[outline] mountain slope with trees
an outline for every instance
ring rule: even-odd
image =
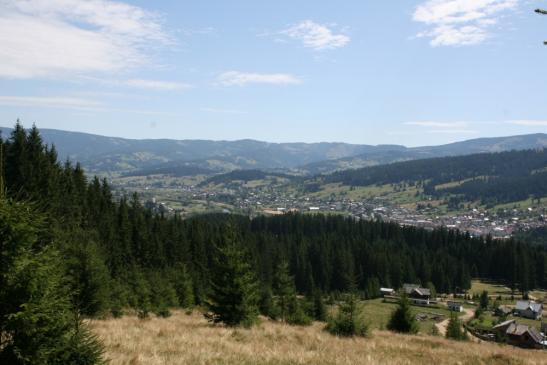
[[[480,200],[484,204],[498,204],[524,200],[530,198],[536,199],[547,196],[547,149],[514,151],[428,159],[402,162],[353,170],[340,171],[323,177],[319,177],[312,183],[315,187],[318,181],[322,183],[339,183],[349,186],[363,186],[393,184],[408,184],[422,187],[424,194],[437,198],[449,196],[455,206],[460,202]]]
[[[242,169],[294,169],[301,173],[314,174],[415,159],[487,152],[541,148],[547,146],[547,134],[538,134],[493,138],[482,138],[438,146],[420,147],[409,148],[397,145],[380,145],[376,146],[341,143],[270,143],[252,140],[225,141],[149,139],[138,140],[101,136],[90,134],[49,129],[43,129],[40,134],[46,143],[55,145],[62,161],[69,158],[73,161],[79,161],[86,170],[93,173],[127,173],[135,171],[139,175],[155,173],[179,174],[188,164],[196,168],[221,172]],[[7,137],[13,129],[0,127],[0,131]]]
[[[279,262],[286,262],[296,292],[313,298],[317,292],[328,293],[355,292],[366,298],[378,297],[380,286],[400,287],[405,282],[421,283],[436,288],[439,293],[469,289],[471,277],[489,278],[524,292],[534,288],[547,288],[547,249],[513,240],[496,241],[445,229],[427,230],[380,222],[357,221],[339,216],[305,215],[292,214],[251,219],[242,216],[210,215],[183,220],[177,216],[163,216],[144,209],[136,195],[114,200],[108,183],[95,178],[87,179],[79,165],[58,163],[55,148],[44,145],[36,127],[28,132],[18,123],[7,142],[0,144],[5,179],[1,179],[7,194],[0,201],[3,209],[14,204],[32,204],[33,209],[25,208],[21,211],[32,215],[22,221],[1,220],[5,230],[26,229],[45,216],[37,241],[35,231],[25,235],[1,234],[0,241],[4,261],[18,257],[3,248],[20,247],[24,242],[33,243],[33,253],[48,252],[64,260],[47,259],[48,270],[31,270],[28,277],[58,289],[53,292],[44,287],[47,293],[57,293],[51,300],[59,300],[61,310],[54,312],[66,319],[100,316],[109,313],[117,317],[129,308],[145,319],[151,312],[167,317],[171,307],[211,303],[222,310],[233,298],[224,291],[231,287],[241,293],[240,319],[252,321],[262,303],[273,302],[267,294],[280,290],[275,285]],[[39,315],[53,315],[44,301],[37,307],[28,307],[37,296],[11,295],[11,285],[1,285],[2,308],[0,327],[3,339],[24,338],[25,333],[10,332],[15,307],[35,308]],[[0,266],[7,278],[18,273],[17,268],[4,263]],[[92,358],[98,353],[77,341],[72,344]],[[234,319],[232,311],[227,316],[213,317],[224,322]],[[31,315],[28,330],[32,331],[38,320]],[[1,349],[10,349],[17,343],[8,341]],[[233,275],[227,283],[222,275],[229,272]],[[288,302],[295,312],[301,307]],[[256,285],[263,289],[259,299]],[[54,280],[63,280],[62,289]],[[62,327],[70,333],[73,327]]]

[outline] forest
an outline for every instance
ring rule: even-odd
[[[547,151],[544,149],[534,150],[512,151],[496,153],[487,153],[462,156],[435,158],[401,162],[352,170],[340,171],[324,177],[325,182],[330,183],[339,182],[351,186],[359,186],[406,183],[422,185],[425,194],[436,197],[450,196],[454,203],[465,201],[481,200],[483,204],[491,205],[547,196]],[[463,182],[459,185],[440,189],[436,186],[453,182]]]
[[[18,123],[11,134],[0,140],[0,314],[2,339],[12,337],[14,328],[24,328],[14,318],[21,315],[28,321],[39,321],[43,311],[57,310],[68,318],[80,318],[110,315],[119,316],[131,308],[144,318],[151,312],[167,316],[170,308],[204,305],[218,293],[220,270],[227,265],[221,258],[230,255],[226,248],[237,247],[240,264],[233,270],[256,278],[263,302],[269,298],[276,285],[280,263],[285,263],[287,274],[298,293],[309,296],[356,292],[363,298],[377,298],[381,286],[398,288],[404,283],[420,283],[445,293],[468,290],[472,277],[489,278],[523,292],[536,288],[547,288],[547,253],[545,248],[513,240],[499,241],[447,229],[425,230],[377,221],[360,221],[340,216],[288,214],[280,216],[251,218],[226,214],[201,216],[183,220],[178,216],[155,214],[143,207],[137,195],[115,199],[107,181],[92,177],[88,178],[78,163],[59,162],[55,147],[44,145],[36,126],[27,131]],[[545,152],[527,151],[530,161],[528,171],[545,160]],[[498,167],[512,160],[500,153]],[[58,293],[52,299],[47,295],[51,292]],[[18,308],[26,308],[22,315]]]

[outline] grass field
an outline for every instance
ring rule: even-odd
[[[375,299],[373,300],[368,300],[363,302],[363,315],[365,319],[369,324],[371,329],[385,329],[392,313],[396,309],[397,305],[396,303],[391,303],[383,302],[383,299]],[[423,307],[417,306],[412,306],[411,308],[413,314],[422,313],[430,313],[441,314],[450,319],[450,311],[444,308]],[[436,322],[429,320],[427,321],[419,322],[421,333],[427,334],[431,333],[432,328]]]
[[[153,365],[184,364],[254,365],[259,364],[280,365],[299,364],[303,365],[366,364],[488,364],[496,365],[547,364],[547,352],[520,349],[491,343],[462,343],[431,336],[406,336],[378,330],[372,331],[370,338],[348,339],[336,338],[323,331],[323,324],[317,323],[309,327],[293,327],[267,321],[252,329],[235,329],[211,326],[198,314],[186,315],[178,311],[170,318],[152,318],[144,321],[130,316],[119,319],[91,321],[92,330],[105,342],[106,355],[112,365]]]

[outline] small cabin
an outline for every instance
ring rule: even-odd
[[[408,297],[410,301],[416,304],[421,305],[429,305],[431,298],[431,291],[427,288],[423,288],[418,285],[412,284],[403,284],[403,291]]]
[[[447,304],[447,306],[450,311],[457,312],[462,312],[464,311],[463,304],[464,303],[452,301],[448,301]]]
[[[388,296],[393,296],[395,294],[395,290],[391,288],[382,288],[381,287],[380,292],[383,297]]]

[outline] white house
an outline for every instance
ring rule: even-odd
[[[463,312],[463,303],[459,302],[449,301],[447,303],[448,308],[450,311],[459,312]]]

